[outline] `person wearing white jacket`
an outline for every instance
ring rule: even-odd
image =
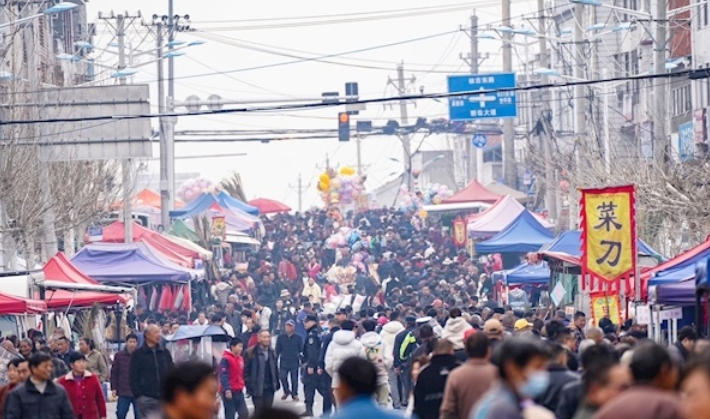
[[[386,353],[393,357],[395,339],[398,334],[405,329],[404,325],[399,321],[399,311],[393,311],[390,315],[389,319],[390,321],[383,325],[380,335],[386,348]],[[401,409],[402,403],[401,404],[402,398],[400,394],[399,377],[395,372],[391,366],[388,370],[388,382],[394,409]]]
[[[337,371],[342,363],[348,358],[355,357],[365,358],[365,349],[361,342],[357,340],[354,330],[354,324],[351,320],[346,320],[340,324],[340,330],[336,331],[333,335],[332,341],[328,346],[325,357],[325,367],[326,371],[332,378],[332,388],[337,388],[339,385],[339,378]]]
[[[378,323],[371,319],[367,319],[362,322],[362,327],[365,332],[361,337],[360,340],[365,349],[366,358],[376,367],[377,373],[377,383],[376,396],[379,406],[385,408],[388,406],[389,394],[389,376],[388,371],[392,368],[393,362],[393,352],[387,350],[387,346],[380,335],[375,332]]]
[[[453,344],[455,351],[463,350],[465,346],[464,343],[464,335],[466,331],[472,329],[472,327],[462,316],[462,311],[458,308],[452,308],[449,313],[449,318],[446,323],[440,338],[448,340]]]

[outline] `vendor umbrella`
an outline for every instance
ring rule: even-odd
[[[287,212],[291,211],[290,207],[280,202],[274,200],[263,198],[258,198],[248,202],[249,205],[253,206],[258,208],[261,214],[265,214]]]

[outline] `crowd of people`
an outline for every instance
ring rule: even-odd
[[[495,299],[492,273],[503,268],[500,257],[470,257],[438,221],[387,209],[340,215],[325,210],[266,218],[264,244],[241,263],[235,262],[229,273],[211,284],[209,297],[197,299],[192,313],[151,312],[138,305],[127,323],[133,329],[111,361],[86,337],[74,342],[59,330],[45,341],[39,333],[23,340],[5,339],[1,346],[16,356],[8,365],[9,384],[0,388],[0,418],[5,419],[106,419],[106,399],[116,398],[116,419],[162,417],[166,419],[213,419],[218,405],[223,419],[249,418],[249,401],[257,418],[290,417],[288,412],[273,411],[275,398],[283,407],[304,400],[303,417],[322,415],[348,419],[364,415],[389,418],[411,415],[420,419],[556,418],[563,419],[654,417],[659,418],[710,418],[710,357],[709,344],[688,327],[680,329],[676,343],[667,349],[650,341],[644,328],[631,321],[615,326],[607,317],[592,325],[581,311],[569,317],[564,310],[552,311],[537,303],[544,297],[538,289],[525,306],[500,305]],[[218,325],[230,339],[227,349],[210,364],[193,361],[175,364],[165,342],[181,325]],[[320,398],[321,411],[316,412],[316,398]]]

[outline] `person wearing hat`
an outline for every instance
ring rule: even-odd
[[[488,320],[484,324],[483,332],[491,341],[491,345],[494,350],[499,342],[500,343],[503,339],[504,333],[504,328],[502,324],[499,320],[493,318]]]
[[[527,319],[523,318],[524,319],[519,319],[515,322],[514,327],[514,331],[516,335],[522,334],[531,330],[535,326],[531,323]]]
[[[281,400],[286,400],[290,395],[294,401],[299,401],[298,394],[298,377],[300,361],[300,355],[303,349],[303,340],[300,335],[295,333],[295,323],[292,319],[285,322],[285,331],[277,337],[276,346],[276,355],[279,362],[279,366],[280,378],[283,390]],[[289,387],[289,376],[291,379],[291,384]]]
[[[314,416],[313,407],[316,389],[320,393],[323,398],[323,415],[328,415],[330,412],[330,387],[325,385],[327,382],[319,366],[322,342],[320,335],[320,330],[316,315],[311,314],[306,316],[304,323],[307,330],[307,336],[304,344],[302,358],[303,364],[302,379],[304,388],[306,411],[300,416],[309,417]]]
[[[69,358],[71,371],[58,380],[58,384],[62,386],[66,391],[70,401],[76,418],[87,419],[102,419],[107,417],[106,404],[101,384],[98,376],[88,371],[88,361],[83,354],[74,352]]]

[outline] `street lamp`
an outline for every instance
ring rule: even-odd
[[[69,2],[60,2],[51,7],[47,8],[41,13],[25,17],[0,25],[0,28],[10,27],[18,24],[30,21],[39,17],[65,12],[73,9],[79,6],[78,4]]]

